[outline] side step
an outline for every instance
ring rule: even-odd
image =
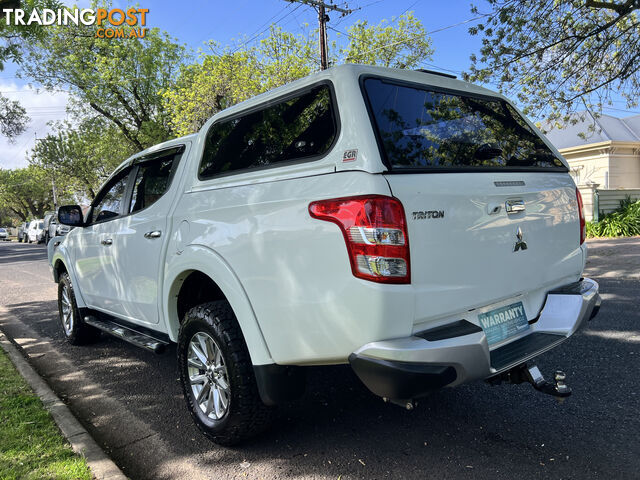
[[[121,325],[113,321],[96,317],[96,316],[89,315],[84,317],[84,322],[98,329],[123,340],[136,346],[150,351],[157,354],[163,353],[169,343],[163,340],[158,339],[135,330],[132,328]]]

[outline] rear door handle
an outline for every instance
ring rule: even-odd
[[[507,200],[505,203],[505,209],[508,215],[509,214],[513,214],[525,211],[525,204],[523,200],[519,199],[517,200]]]
[[[109,246],[112,245],[112,239],[101,240],[101,244],[105,246]]]
[[[144,237],[148,239],[150,239],[159,238],[161,235],[161,231],[157,230],[149,232],[148,232],[144,234]]]

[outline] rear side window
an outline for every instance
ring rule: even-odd
[[[364,81],[364,89],[383,153],[392,170],[484,169],[488,168],[558,170],[567,171],[562,163],[516,111],[506,101],[496,98],[480,97],[432,90],[426,87],[403,84],[375,78],[369,78]]]
[[[148,207],[155,203],[167,191],[173,175],[176,156],[172,156],[155,160],[139,165],[134,183],[129,213],[133,213],[139,211]]]
[[[322,155],[330,149],[337,135],[337,123],[329,85],[319,85],[292,98],[287,99],[263,109],[212,125],[207,134],[203,157],[199,169],[199,179],[205,179],[229,172],[266,167],[284,162],[307,159]]]

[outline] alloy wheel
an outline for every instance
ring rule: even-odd
[[[227,370],[222,353],[214,339],[206,333],[198,332],[190,339],[187,355],[187,369],[192,392],[195,403],[209,420],[219,420],[227,413],[231,396]]]
[[[74,323],[74,315],[73,306],[71,302],[71,293],[69,289],[68,285],[64,284],[62,291],[61,299],[62,309],[62,322],[65,333],[68,337],[72,334]]]

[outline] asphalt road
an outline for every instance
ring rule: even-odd
[[[592,243],[588,274],[599,280],[604,300],[599,316],[564,345],[538,359],[537,364],[548,376],[558,367],[566,371],[574,395],[561,404],[553,398],[536,392],[528,385],[491,387],[481,382],[439,392],[421,401],[412,413],[384,403],[365,389],[347,367],[313,368],[304,398],[279,409],[279,420],[270,432],[243,446],[231,449],[219,447],[206,440],[193,425],[184,404],[177,378],[174,349],[159,357],[107,336],[90,347],[73,347],[65,343],[57,318],[56,287],[49,275],[44,246],[0,242],[0,328],[28,353],[31,362],[128,476],[135,479],[246,478],[344,479],[413,478],[463,479],[564,478],[638,478],[640,474],[640,390],[638,380],[640,361],[640,238]]]

